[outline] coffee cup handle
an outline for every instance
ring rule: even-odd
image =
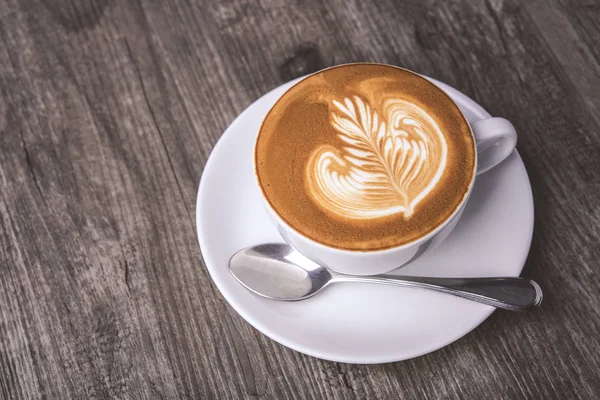
[[[517,136],[516,131],[512,123],[503,118],[493,117],[469,123],[476,141],[478,162],[477,169],[477,174],[483,173],[499,164],[511,154],[517,143]]]

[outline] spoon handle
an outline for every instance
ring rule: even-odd
[[[362,282],[375,283],[425,289],[449,294],[477,302],[508,310],[519,311],[525,311],[540,305],[543,297],[542,291],[539,285],[532,280],[518,277],[470,278],[446,278],[424,277],[383,275],[369,276],[355,276],[335,273],[331,275],[333,281]]]

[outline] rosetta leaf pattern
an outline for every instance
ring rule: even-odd
[[[444,170],[447,150],[444,137],[436,123],[418,106],[402,100],[386,101],[385,118],[358,96],[339,101],[332,101],[331,123],[343,145],[337,148],[322,146],[312,154],[308,167],[308,180],[310,192],[314,200],[323,208],[346,218],[376,218],[401,212],[405,218],[410,218],[416,205],[434,188]]]

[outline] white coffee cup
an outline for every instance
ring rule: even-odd
[[[467,193],[453,214],[429,233],[409,243],[382,250],[348,250],[336,248],[319,243],[305,236],[286,223],[276,212],[264,196],[263,191],[259,189],[269,216],[272,221],[285,241],[306,256],[319,264],[343,273],[358,275],[371,275],[385,273],[406,265],[439,245],[450,233],[456,225],[463,212],[475,182],[476,176],[496,166],[511,154],[516,145],[517,137],[514,126],[507,120],[503,118],[492,117],[470,123],[471,132],[476,142],[476,158],[475,169]],[[257,178],[255,184],[260,185]]]

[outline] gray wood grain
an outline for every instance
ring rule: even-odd
[[[222,1],[0,0],[0,399],[169,399],[173,398],[350,399],[388,399],[405,398],[592,399],[600,397],[600,278],[597,271],[600,252],[600,8],[596,0],[397,1],[227,0]],[[519,148],[532,182],[536,211],[534,242],[523,274],[540,282],[546,294],[542,309],[524,315],[498,311],[468,336],[437,352],[405,362],[372,366],[339,364],[316,359],[288,350],[255,331],[227,305],[204,269],[193,222],[197,185],[210,150],[228,124],[254,99],[287,80],[334,64],[364,60],[401,65],[449,83],[483,104],[492,114],[510,119],[519,131]]]

